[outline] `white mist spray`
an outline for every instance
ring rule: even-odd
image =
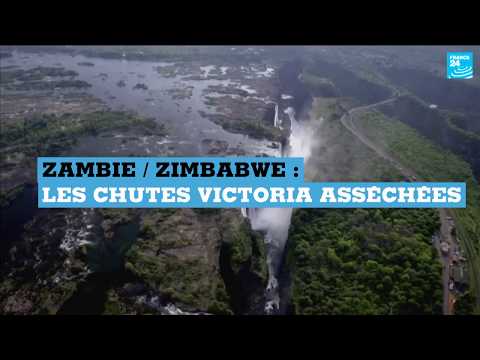
[[[288,232],[291,220],[292,212],[292,208],[262,208],[260,209],[242,209],[242,215],[247,215],[250,221],[253,230],[265,232],[265,243],[267,247],[267,261],[269,277],[268,284],[266,290],[266,300],[265,311],[268,315],[279,311],[280,304],[279,287],[277,278],[279,274],[285,246],[288,236]],[[311,154],[314,132],[309,124],[302,125],[297,122],[295,118],[295,112],[293,108],[289,107],[284,111],[289,117],[291,125],[291,129],[288,146],[282,155],[287,156],[304,157],[305,164]],[[279,127],[278,114],[279,108],[277,103],[275,109],[274,126]]]

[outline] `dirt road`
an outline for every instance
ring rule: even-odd
[[[455,300],[453,292],[449,288],[451,265],[455,240],[452,235],[452,228],[455,226],[451,215],[447,209],[438,209],[441,223],[439,238],[435,243],[435,247],[437,248],[442,264],[443,304],[443,314],[448,315],[453,314],[453,307]],[[357,127],[353,119],[353,115],[396,100],[396,96],[389,99],[376,103],[351,109],[344,114],[340,120],[344,127],[348,130],[364,144],[380,156],[391,163],[406,179],[417,181],[422,181],[414,171],[404,166],[383,148],[374,142]],[[443,246],[448,251],[441,251],[441,243],[448,244]]]

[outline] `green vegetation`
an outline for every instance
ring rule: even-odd
[[[138,83],[132,88],[135,89],[148,90],[148,86],[142,83]]]
[[[187,87],[178,88],[174,88],[166,90],[167,93],[171,95],[173,101],[174,100],[182,100],[189,99],[192,97],[193,91],[194,86],[185,86]]]
[[[40,67],[42,66],[29,69],[11,69],[7,71],[3,68],[0,77],[0,83],[5,90],[16,91],[42,91],[53,90],[57,88],[71,88],[79,89],[91,87],[91,85],[85,81],[72,79],[78,75],[77,71],[67,70],[62,67]],[[63,79],[66,77],[71,79]],[[47,77],[50,78],[47,82]]]
[[[312,155],[309,160],[305,175],[310,181],[379,181],[396,179],[400,181],[403,177],[401,173],[387,161],[380,157],[372,150],[364,145],[357,138],[344,128],[340,121],[345,109],[354,106],[354,102],[350,99],[316,98],[313,105],[312,114],[318,145],[312,149]]]
[[[113,289],[109,289],[107,292],[107,299],[104,306],[104,310],[103,315],[123,315],[131,313],[129,310],[128,306],[120,299],[118,295]]]
[[[229,120],[225,121],[220,120],[220,117],[214,118],[217,119],[216,123],[221,126],[226,130],[231,132],[238,133],[246,134],[252,138],[261,139],[267,139],[273,141],[282,141],[282,133],[280,129],[271,126],[267,126],[259,121],[251,121],[242,119],[238,119],[234,121]]]
[[[321,117],[329,121],[334,121],[339,120],[344,113],[348,103],[348,99],[331,98],[321,97],[315,97],[313,101],[312,108],[312,112],[315,118],[316,119]]]
[[[327,59],[322,55],[318,56],[314,56],[306,61],[302,74],[302,79],[310,88],[313,95],[330,97],[337,96],[351,97],[363,104],[371,104],[387,98],[391,95],[392,90],[385,82],[381,81],[368,79],[363,74],[361,75],[345,66],[349,59],[343,59],[339,63],[339,59]]]
[[[425,181],[459,181],[467,183],[467,209],[454,209],[452,212],[454,216],[457,229],[457,233],[462,249],[466,252],[470,270],[470,284],[477,298],[477,306],[480,306],[480,189],[469,165],[457,156],[452,153],[441,148],[419,134],[412,128],[399,121],[388,118],[377,112],[369,112],[358,118],[358,123],[372,139],[381,144],[403,164],[411,168]]]
[[[439,217],[437,211],[428,209],[336,210],[324,210],[302,209],[294,212],[287,252],[289,262],[292,267],[292,303],[297,314],[440,314],[442,301],[441,266],[436,250],[431,243],[431,236],[439,230]],[[389,119],[376,112],[369,112],[359,119],[355,119],[357,126],[375,142],[386,149],[406,167],[410,167],[427,180],[448,181],[468,181],[468,208],[454,211],[458,234],[462,247],[468,253],[470,267],[476,267],[479,263],[473,250],[468,250],[468,244],[478,244],[479,205],[478,188],[469,165],[454,155],[436,146],[403,123]],[[318,126],[319,146],[314,150],[308,167],[316,170],[306,174],[309,179],[337,181],[344,180],[403,180],[402,174],[364,145],[341,125],[339,119],[345,108],[352,107],[339,99],[322,99],[315,100],[312,112],[314,120]],[[459,313],[473,313],[472,292],[459,297],[456,307]],[[469,270],[474,274],[471,282],[475,283],[475,272]]]
[[[301,79],[310,89],[314,93],[318,93],[324,96],[330,97],[339,96],[340,94],[339,90],[337,89],[332,81],[326,78],[323,78],[311,73],[304,69],[301,75]]]
[[[158,66],[154,69],[163,77],[168,78],[172,78],[176,76],[177,76],[177,70],[178,70],[176,65],[167,65],[165,66]]]
[[[42,80],[46,77],[73,77],[78,76],[78,72],[71,70],[67,70],[61,67],[36,67],[28,70],[22,69],[17,69],[13,70],[5,71],[6,69],[2,67],[2,72],[0,78],[0,83],[10,83],[15,81],[26,82],[37,81]]]
[[[146,119],[129,113],[116,111],[99,111],[90,113],[76,114],[63,114],[58,116],[54,114],[36,114],[24,119],[20,121],[7,123],[2,126],[2,130],[0,134],[0,147],[19,145],[23,145],[35,148],[49,148],[58,146],[61,148],[65,148],[75,142],[76,138],[83,135],[95,135],[108,130],[126,130],[130,128],[139,129],[143,130],[148,133],[164,134],[163,126],[159,125],[152,119]]]
[[[201,209],[152,209],[141,216],[139,237],[126,255],[125,269],[155,292],[175,303],[184,310],[199,310],[217,314],[230,314],[234,311],[249,311],[248,306],[239,308],[236,302],[255,303],[263,293],[267,277],[263,239],[261,235],[251,231],[245,220],[235,210]]]
[[[59,248],[60,242],[64,237],[67,225],[63,209],[56,209],[52,211],[39,212],[37,217],[25,225],[22,240],[15,243],[11,250],[14,254],[11,258],[6,258],[0,271],[0,314],[54,314],[75,291],[80,280],[86,272],[85,265],[80,254],[67,254]],[[11,276],[5,276],[10,272]]]
[[[90,84],[82,80],[60,80],[56,81],[36,81],[19,83],[15,83],[7,84],[5,87],[6,90],[19,91],[41,91],[54,90],[58,88],[74,88],[79,89],[91,87]]]
[[[87,248],[87,257],[89,269],[96,272],[110,272],[121,271],[124,266],[125,255],[136,240],[139,232],[139,219],[138,209],[106,209],[97,209],[99,214],[103,217],[102,225],[105,241],[96,243]]]
[[[249,267],[252,272],[260,277],[260,278],[265,279],[268,277],[266,263],[265,261],[266,257],[265,248],[263,242],[263,237],[261,234],[251,231],[247,223],[241,223],[237,229],[231,229],[230,234],[226,234],[231,237],[229,243],[230,245],[231,265],[234,272],[238,274],[242,268],[245,266]]]
[[[236,52],[232,52],[231,47],[217,46],[118,46],[77,46],[73,47],[61,46],[28,46],[22,47],[22,51],[27,52],[36,52],[65,53],[74,55],[79,54],[89,57],[112,59],[140,60],[161,61],[203,61],[205,60],[218,62],[223,64],[228,61],[235,61],[242,65],[251,61],[259,60],[260,56],[251,52],[247,51],[245,47],[238,46]],[[235,55],[232,60],[232,54]]]
[[[252,118],[233,118],[229,116],[221,114],[207,114],[201,110],[200,114],[205,117],[207,117],[216,124],[222,126],[222,128],[230,132],[245,134],[256,139],[267,139],[273,141],[282,141],[285,135],[280,129],[264,124],[261,120]]]
[[[211,282],[207,274],[211,271],[206,263],[198,259],[190,259],[186,260],[180,265],[174,257],[164,256],[158,256],[154,253],[148,253],[145,242],[139,242],[128,255],[127,270],[131,271],[137,276],[143,279],[150,286],[161,291],[162,295],[168,297],[173,301],[188,305],[205,309],[212,305],[218,306],[218,302],[217,295],[222,295],[222,291],[223,284],[221,281]]]
[[[237,314],[254,314],[263,313],[264,299],[264,293],[268,278],[268,273],[266,259],[266,251],[264,241],[264,234],[251,230],[250,225],[245,221],[240,221],[232,219],[223,225],[222,230],[222,243],[220,251],[220,264],[222,275],[230,296],[230,302],[232,310]]]
[[[193,310],[214,311],[218,313],[230,313],[228,296],[222,279],[215,270],[216,265],[206,255],[218,240],[215,234],[210,232],[218,217],[199,215],[191,209],[186,210],[178,209],[155,209],[144,214],[141,219],[139,238],[126,255],[126,269],[153,289],[174,302],[179,303],[181,308],[188,308]]]
[[[455,308],[455,315],[470,315],[475,313],[475,296],[471,291],[467,290],[467,291],[456,299]]]
[[[471,165],[473,173],[479,178],[480,172],[480,136],[479,114],[466,114],[445,110],[438,110],[430,108],[430,105],[423,100],[407,92],[402,96],[398,97],[395,101],[379,106],[378,109],[388,116],[399,120],[415,129],[422,135],[439,145],[442,149],[447,149],[458,155]]]
[[[377,67],[373,70],[368,67],[358,67],[360,68],[349,69],[356,74],[359,78],[367,81],[390,89],[391,92],[394,93],[398,90],[384,75],[377,71]]]
[[[477,125],[478,129],[476,132],[467,130],[464,129],[469,126],[468,117],[462,114],[452,112],[444,111],[443,113],[446,119],[446,124],[453,130],[464,136],[465,138],[470,139],[476,141],[480,141],[480,125]]]
[[[93,67],[95,64],[91,62],[85,61],[81,62],[79,62],[78,65],[81,66]]]
[[[107,111],[98,111],[89,113],[73,114],[35,114],[17,121],[4,123],[0,132],[0,147],[2,151],[0,155],[0,170],[4,172],[3,181],[13,178],[15,182],[10,181],[8,186],[3,186],[0,192],[0,206],[7,206],[20,192],[25,181],[29,181],[29,176],[33,176],[33,170],[35,166],[35,157],[40,156],[49,156],[58,155],[70,148],[83,136],[92,135],[98,135],[111,130],[123,131],[132,130],[148,135],[154,134],[159,135],[165,135],[165,128],[153,120],[140,117],[131,113]]]
[[[358,209],[327,210],[315,209],[301,209],[294,213],[290,234],[288,261],[293,270],[292,289],[292,301],[295,313],[300,314],[440,314],[442,302],[441,267],[436,250],[431,244],[431,238],[440,225],[437,212],[433,210],[379,209],[372,210]]]

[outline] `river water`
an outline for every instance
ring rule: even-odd
[[[201,116],[199,112],[216,113],[214,109],[205,104],[204,90],[211,86],[220,85],[227,86],[231,85],[255,94],[255,89],[251,89],[239,79],[212,79],[207,77],[214,66],[198,66],[205,79],[199,80],[189,80],[188,68],[190,64],[147,61],[131,61],[116,59],[90,58],[82,55],[56,54],[35,54],[14,51],[11,58],[2,59],[2,66],[16,65],[25,70],[39,66],[52,67],[61,67],[78,72],[76,79],[85,81],[93,85],[85,91],[100,99],[112,109],[134,111],[143,116],[153,118],[166,125],[169,134],[165,140],[160,142],[143,139],[142,147],[152,156],[164,153],[167,144],[171,154],[178,156],[186,156],[205,155],[206,149],[201,140],[208,139],[227,141],[230,146],[240,148],[251,154],[261,154],[276,155],[276,150],[269,147],[271,141],[253,139],[245,135],[227,132],[220,126]],[[85,139],[86,145],[74,151],[77,155],[93,155],[107,148],[106,144],[92,139]],[[157,67],[173,66],[188,66],[175,76],[165,76],[156,71]],[[171,91],[181,91],[190,87],[192,95],[187,98],[173,98]],[[145,84],[148,90],[134,89],[136,84]],[[84,62],[93,63],[95,66],[84,66]],[[124,82],[126,86],[117,86],[120,81]],[[220,67],[223,73],[225,67]]]
[[[27,54],[20,52],[14,52],[12,57],[2,61],[2,66],[15,65],[26,69],[38,66],[61,67],[78,72],[77,79],[85,81],[92,85],[87,91],[115,110],[132,110],[144,116],[151,117],[166,125],[169,135],[165,140],[152,142],[147,138],[140,139],[138,146],[144,148],[152,156],[165,154],[165,144],[175,156],[187,156],[204,155],[206,150],[202,146],[202,139],[226,141],[230,146],[239,147],[251,154],[266,154],[272,156],[303,156],[307,161],[313,142],[313,132],[295,119],[295,108],[302,111],[306,96],[304,89],[297,79],[297,66],[287,66],[280,78],[281,86],[275,109],[272,125],[283,128],[289,126],[291,131],[288,143],[281,149],[271,149],[269,141],[253,139],[247,136],[228,132],[199,114],[199,111],[210,112],[215,111],[205,105],[204,90],[211,85],[228,85],[235,84],[239,88],[255,92],[237,80],[221,79],[190,80],[181,75],[172,77],[164,77],[154,69],[158,66],[171,66],[171,63],[144,61],[132,61],[92,58],[62,54]],[[266,291],[265,313],[270,314],[281,314],[280,286],[278,279],[281,269],[293,209],[277,208],[269,209],[242,209],[242,214],[249,217],[252,228],[264,232],[267,249],[267,260],[269,279]],[[113,150],[109,140],[96,137],[87,137],[71,153],[78,155],[105,155],[104,148],[123,156],[123,151]],[[172,99],[169,89],[183,89],[190,86],[192,93],[189,98]],[[137,83],[146,84],[148,90],[134,89]],[[213,68],[204,65],[201,70],[207,75]],[[92,62],[94,66],[79,65],[83,62]],[[125,86],[118,86],[119,81],[125,82]],[[292,78],[294,83],[289,90],[288,85],[292,84]],[[130,147],[124,151],[133,151]],[[221,68],[222,75],[226,69]]]

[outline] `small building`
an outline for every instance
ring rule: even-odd
[[[455,266],[451,268],[451,275],[455,285],[455,288],[459,290],[461,292],[463,292],[468,289],[468,286],[469,282],[467,269],[463,266]]]
[[[447,242],[441,242],[440,245],[440,249],[443,254],[446,255],[449,253],[450,246],[449,245]]]

